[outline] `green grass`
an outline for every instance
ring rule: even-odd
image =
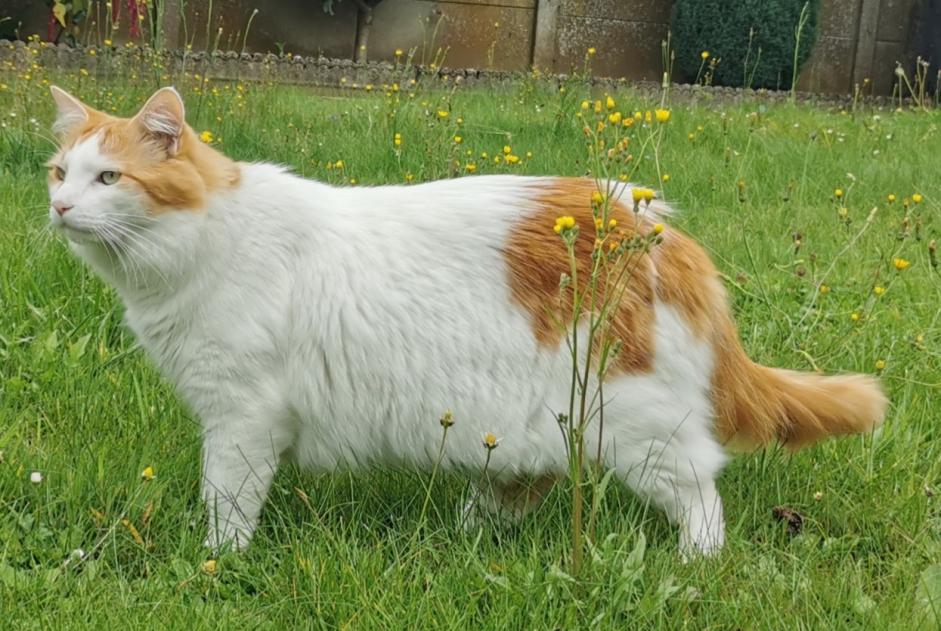
[[[941,559],[941,498],[925,490],[941,486],[939,314],[941,277],[929,260],[929,243],[940,232],[939,112],[857,112],[754,104],[674,108],[658,159],[642,158],[635,180],[654,185],[667,172],[662,195],[682,211],[674,221],[703,243],[724,273],[745,346],[756,361],[794,368],[875,372],[878,360],[892,404],[887,424],[877,434],[828,442],[790,456],[777,448],[734,459],[720,480],[728,522],[728,546],[719,558],[680,565],[675,530],[623,489],[609,493],[598,531],[610,536],[577,585],[564,576],[570,495],[559,487],[535,515],[515,529],[495,525],[466,535],[455,518],[466,485],[457,477],[439,477],[431,491],[427,530],[418,530],[429,474],[384,470],[314,477],[287,467],[278,476],[250,551],[222,557],[213,576],[203,572],[203,517],[198,495],[199,449],[197,425],[124,330],[116,295],[84,268],[48,230],[44,164],[53,149],[47,130],[53,114],[42,71],[7,70],[0,77],[0,299],[0,621],[13,627],[242,628],[681,628],[924,628],[924,594],[939,594],[938,584],[919,589],[919,577]],[[585,174],[587,157],[576,112],[584,90],[572,85],[563,96],[533,81],[501,92],[419,92],[411,99],[404,85],[394,106],[382,92],[330,95],[290,87],[228,85],[199,96],[190,77],[183,89],[194,128],[213,132],[221,149],[237,159],[285,162],[306,176],[337,183],[376,184],[447,177],[474,161],[478,173]],[[130,114],[155,85],[139,79],[112,83],[77,76],[58,79],[92,104]],[[803,531],[795,537],[771,513],[782,504],[804,515]],[[651,107],[625,91],[615,95],[626,112]],[[524,159],[515,166],[492,163],[505,144]],[[849,223],[838,215],[835,188],[845,190]],[[85,562],[62,565],[77,547],[88,552]],[[902,201],[917,191],[925,200],[905,210]],[[901,274],[892,265],[897,256],[912,262]],[[144,467],[154,466],[156,479],[141,481]],[[399,153],[391,142],[395,131],[403,135]],[[32,471],[43,472],[42,484],[30,483]],[[830,291],[812,299],[820,282]]]

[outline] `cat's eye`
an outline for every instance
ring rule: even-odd
[[[119,180],[121,175],[120,172],[114,171],[103,171],[99,176],[98,180],[103,184],[108,185],[113,185]]]
[[[53,169],[54,176],[56,180],[63,181],[65,178],[65,172],[63,168],[59,166],[54,166]]]

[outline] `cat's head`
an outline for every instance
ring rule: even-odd
[[[204,144],[185,122],[184,104],[177,91],[169,87],[158,90],[132,118],[118,118],[93,109],[59,88],[51,87],[57,109],[57,119],[53,128],[59,138],[59,149],[48,163],[49,170],[50,220],[71,241],[82,244],[99,243],[121,246],[133,241],[144,230],[150,230],[165,216],[181,212],[197,212],[206,206],[209,195],[214,189],[234,185],[238,179],[238,166]]]

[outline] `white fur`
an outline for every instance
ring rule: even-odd
[[[571,361],[564,347],[550,352],[536,345],[528,315],[511,300],[507,266],[501,252],[513,223],[533,208],[533,199],[550,183],[547,179],[506,176],[473,177],[405,187],[334,188],[295,176],[273,165],[243,165],[239,188],[215,195],[208,210],[169,212],[122,226],[129,236],[115,247],[80,239],[72,247],[117,288],[127,307],[127,322],[157,364],[201,419],[204,435],[204,494],[211,512],[209,544],[247,545],[279,461],[288,456],[306,467],[324,471],[375,464],[432,467],[443,432],[437,420],[449,408],[456,419],[444,448],[443,465],[479,479],[488,455],[480,440],[488,430],[501,438],[487,469],[491,480],[510,480],[521,474],[565,474],[565,450],[555,414],[566,408]],[[619,377],[605,383],[604,460],[636,491],[680,523],[683,553],[718,550],[723,538],[721,504],[713,481],[726,459],[714,436],[709,389],[713,357],[670,306],[657,303],[655,368],[648,375]],[[102,193],[78,178],[102,167],[93,151],[81,145],[71,152],[67,182],[52,197],[72,194],[75,207],[105,223],[119,221],[138,200],[96,199],[94,212],[81,196]]]

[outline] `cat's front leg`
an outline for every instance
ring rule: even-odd
[[[244,549],[249,543],[282,454],[290,445],[291,435],[287,428],[264,418],[228,418],[204,424],[202,495],[205,501],[208,518],[208,534],[204,544],[214,550],[225,548]]]

